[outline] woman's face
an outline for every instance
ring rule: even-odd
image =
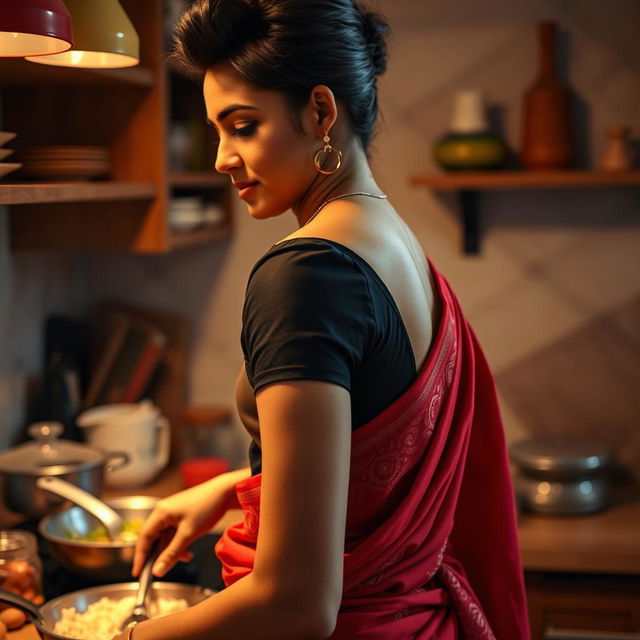
[[[317,175],[313,163],[314,154],[320,147],[320,140],[312,132],[310,112],[302,112],[303,133],[295,129],[290,111],[283,96],[277,91],[260,90],[242,82],[228,72],[220,70],[209,70],[205,76],[203,89],[208,119],[217,130],[220,140],[215,166],[217,172],[229,174],[241,198],[248,204],[250,215],[261,220],[278,215],[292,207],[305,193]]]

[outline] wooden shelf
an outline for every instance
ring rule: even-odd
[[[202,228],[195,231],[183,233],[172,233],[169,238],[170,249],[182,249],[207,243],[213,242],[230,237],[232,227],[229,223]]]
[[[152,183],[102,182],[79,182],[77,183],[24,183],[0,184],[0,205],[38,204],[68,202],[130,200],[150,199],[154,198],[157,192],[157,185]]]
[[[155,74],[153,70],[142,66],[112,69],[95,69],[60,67],[35,63],[29,61],[22,58],[0,58],[0,83],[3,87],[35,84],[44,85],[79,84],[104,84],[121,83],[143,87],[151,87],[155,81]]]
[[[640,170],[622,171],[497,171],[419,174],[410,177],[410,185],[415,186],[425,186],[435,190],[454,191],[465,189],[481,190],[490,189],[567,188],[579,187],[640,186]]]
[[[184,187],[188,188],[192,187],[213,188],[228,188],[230,184],[230,178],[228,176],[210,171],[204,171],[200,172],[173,172],[169,174],[169,184],[173,187]]]
[[[610,171],[592,170],[534,171],[497,171],[437,173],[416,174],[409,177],[409,184],[414,187],[426,187],[437,192],[456,192],[459,198],[463,221],[464,233],[463,249],[465,254],[479,254],[480,242],[480,195],[482,191],[499,190],[545,189],[568,188],[601,188],[640,187],[640,170]]]
[[[31,146],[64,145],[88,145],[108,148],[111,170],[110,181],[33,183],[11,175],[0,181],[0,205],[8,205],[11,250],[156,254],[227,238],[231,231],[231,184],[227,176],[219,175],[213,170],[213,146],[208,129],[203,144],[205,156],[201,161],[207,171],[169,173],[169,153],[168,126],[172,119],[187,121],[195,115],[204,123],[205,116],[200,85],[194,84],[187,92],[182,84],[172,89],[170,81],[176,77],[168,60],[164,32],[166,16],[163,0],[119,0],[140,37],[140,65],[121,69],[82,69],[42,65],[18,58],[0,58],[0,88],[2,103],[0,129],[17,133],[15,150],[19,152]],[[170,198],[179,190],[190,190],[210,203],[219,205],[225,212],[224,224],[187,234],[172,234],[169,225]]]

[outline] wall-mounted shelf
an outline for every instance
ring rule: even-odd
[[[567,170],[563,171],[497,171],[417,174],[409,177],[410,186],[424,187],[441,192],[458,192],[462,212],[464,228],[464,253],[469,254],[478,254],[480,245],[479,221],[480,217],[479,203],[481,191],[494,190],[604,187],[640,187],[640,170],[610,171],[591,171]]]
[[[66,202],[101,201],[153,199],[157,192],[157,185],[150,183],[102,182],[83,182],[79,183],[0,183],[0,205],[35,204]]]

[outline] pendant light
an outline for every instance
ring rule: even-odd
[[[73,21],[73,47],[65,52],[47,56],[27,57],[32,62],[50,65],[89,68],[111,68],[135,66],[139,63],[139,37],[128,17],[118,0],[64,0]]]
[[[69,49],[72,44],[72,29],[71,18],[62,0],[11,0],[7,2],[0,2],[0,57],[15,57],[36,56],[46,54],[55,54]]]

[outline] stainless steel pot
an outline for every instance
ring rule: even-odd
[[[89,605],[105,597],[116,599],[135,595],[138,587],[138,582],[131,582],[93,587],[65,594],[49,601],[38,607],[29,601],[7,590],[0,589],[0,602],[4,602],[20,608],[30,617],[40,636],[43,640],[92,640],[93,636],[89,638],[74,638],[54,633],[55,624],[61,617],[63,608],[74,607],[78,613],[84,613]],[[213,595],[212,591],[196,585],[164,582],[154,582],[149,589],[147,603],[159,597],[172,598],[184,598],[191,607]]]
[[[130,577],[136,541],[119,541],[97,542],[69,539],[69,533],[84,537],[93,529],[101,524],[97,518],[77,505],[48,515],[39,522],[39,532],[46,542],[53,557],[73,573],[110,580],[126,579]],[[104,502],[112,508],[125,520],[146,519],[159,499],[151,496],[125,496]]]
[[[537,437],[515,443],[510,449],[511,459],[519,466],[519,474],[516,480],[516,491],[523,507],[529,510],[548,514],[567,515],[590,513],[606,508],[610,502],[610,483],[608,471],[613,459],[613,452],[607,444],[593,438],[581,437]]]
[[[40,422],[29,426],[29,434],[36,440],[17,446],[0,454],[0,484],[4,503],[11,510],[25,515],[29,518],[39,518],[64,503],[64,498],[43,490],[36,486],[37,479],[43,476],[54,476],[76,485],[94,495],[100,495],[103,489],[105,473],[125,465],[130,460],[125,452],[104,453],[83,444],[57,439],[63,429],[61,424],[53,422]]]

